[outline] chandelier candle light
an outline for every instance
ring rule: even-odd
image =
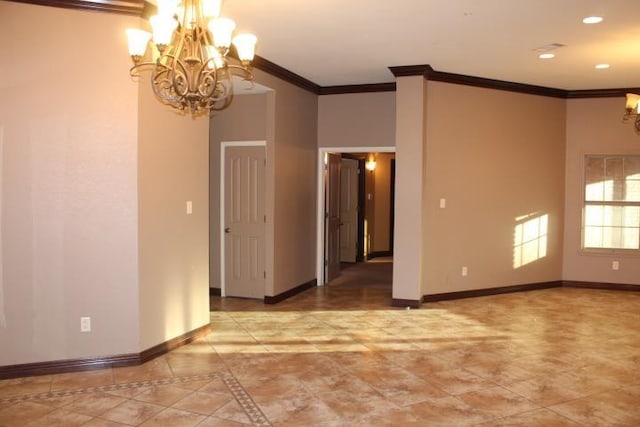
[[[624,122],[631,118],[635,119],[634,120],[634,126],[637,133],[640,133],[640,95],[632,93],[626,93],[626,113],[623,118]]]
[[[256,41],[256,36],[252,34],[239,34],[232,38],[236,25],[233,20],[220,16],[221,0],[158,0],[158,13],[149,19],[154,34],[138,29],[128,29],[129,52],[134,64],[130,71],[131,76],[136,77],[143,71],[151,70],[151,84],[154,92],[160,101],[182,112],[189,111],[193,116],[216,110],[221,110],[229,106],[233,98],[233,75],[250,81],[254,78],[250,70],[250,64],[254,57]],[[229,55],[232,42],[236,50],[239,61],[232,60]],[[147,62],[143,61],[150,44],[150,55],[155,59]]]

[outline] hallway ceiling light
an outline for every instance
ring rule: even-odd
[[[637,133],[640,133],[640,95],[632,93],[626,93],[626,113],[623,117],[623,121],[627,122],[630,118],[634,120],[634,127]]]
[[[250,70],[250,64],[254,57],[256,38],[253,34],[241,34],[231,37],[236,26],[234,21],[228,18],[220,17],[221,0],[158,0],[158,13],[149,19],[154,34],[142,30],[134,29],[127,30],[130,54],[134,64],[130,71],[131,76],[138,77],[142,71],[151,71],[151,84],[154,92],[161,102],[172,107],[181,112],[189,111],[193,116],[215,110],[221,110],[229,106],[233,97],[233,76],[237,75],[247,80],[252,80],[253,76]],[[229,53],[233,43],[239,60],[231,59]],[[146,54],[154,59],[143,60]]]

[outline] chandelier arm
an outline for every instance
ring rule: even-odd
[[[170,68],[165,67],[165,69],[158,68],[154,70],[154,74],[152,76],[152,87],[157,97],[164,103],[172,106],[178,109],[182,109],[182,101],[180,96],[173,91],[172,79],[170,75],[172,71]]]
[[[246,80],[253,80],[254,77],[253,74],[248,67],[240,65],[230,64],[228,64],[227,67],[230,71],[230,74],[237,75],[240,77],[242,77]],[[236,73],[233,71],[235,70],[239,71]]]

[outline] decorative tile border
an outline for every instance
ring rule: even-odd
[[[232,374],[228,373],[214,373],[209,374],[169,378],[116,384],[78,389],[18,395],[5,398],[0,398],[0,404],[7,404],[32,401],[37,400],[67,397],[98,392],[110,392],[155,386],[172,385],[197,381],[207,381],[219,379],[224,383],[237,402],[244,411],[254,427],[269,427],[272,425],[258,406],[244,388]]]

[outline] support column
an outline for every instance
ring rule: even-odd
[[[396,78],[396,165],[393,284],[392,305],[419,308],[423,297],[424,233],[425,186],[424,179],[426,164],[426,116],[427,82],[425,75],[430,66],[414,66],[410,67],[390,67]]]

